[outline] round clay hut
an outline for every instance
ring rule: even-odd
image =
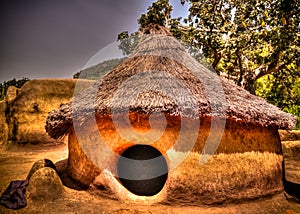
[[[99,183],[109,189],[122,201],[150,203],[164,201],[192,204],[209,204],[251,199],[273,195],[283,191],[282,176],[282,149],[278,129],[292,129],[295,124],[295,117],[283,112],[278,108],[253,95],[204,67],[188,54],[184,45],[177,41],[166,28],[156,25],[150,25],[144,29],[138,45],[131,55],[84,92],[75,96],[71,102],[49,113],[46,123],[46,130],[50,136],[56,139],[68,135],[69,154],[67,171],[73,179],[87,186],[93,183]],[[126,162],[129,158],[135,163]],[[150,163],[146,160],[156,160]]]

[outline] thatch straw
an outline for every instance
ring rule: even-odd
[[[250,94],[249,92],[229,81],[225,79],[221,79],[214,73],[198,63],[186,53],[184,46],[174,38],[170,36],[166,28],[159,26],[150,26],[143,31],[149,35],[142,38],[139,44],[130,57],[111,71],[85,92],[73,99],[73,105],[69,104],[63,106],[59,109],[49,113],[46,124],[46,130],[51,137],[58,138],[67,133],[68,129],[72,124],[72,120],[77,120],[83,122],[90,116],[96,113],[98,115],[110,115],[112,110],[120,112],[127,110],[144,114],[150,114],[154,112],[164,112],[176,116],[190,117],[194,118],[208,116],[224,117],[223,110],[225,110],[227,119],[257,124],[266,127],[270,126],[282,129],[292,129],[296,122],[295,117],[289,114],[283,112],[275,106],[268,103],[263,99]],[[184,89],[178,84],[174,84],[174,79],[184,84]],[[180,106],[173,100],[174,96],[180,103],[184,103],[184,106]],[[136,93],[137,97],[129,102],[129,101]],[[142,87],[153,90],[144,91]],[[221,94],[220,87],[225,92]],[[161,92],[162,87],[166,93]],[[197,115],[194,114],[196,107]],[[227,102],[221,104],[222,100]],[[154,35],[160,33],[164,35]]]

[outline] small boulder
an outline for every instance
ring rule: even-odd
[[[45,167],[49,167],[55,170],[56,171],[57,171],[55,166],[53,162],[51,160],[47,159],[43,159],[36,161],[33,165],[26,179],[29,180],[30,180],[30,179],[35,172],[40,169]]]
[[[35,200],[54,200],[60,197],[64,194],[64,188],[62,183],[56,171],[53,169],[49,167],[45,167],[39,169],[31,176],[28,187],[26,193],[27,198],[29,198]]]

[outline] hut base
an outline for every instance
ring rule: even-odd
[[[105,169],[100,176],[96,178],[97,185],[104,186],[110,190],[114,195],[114,197],[125,203],[140,204],[151,204],[160,202],[184,205],[201,205],[216,204],[234,201],[245,201],[274,195],[283,191],[283,186],[281,178],[282,168],[282,156],[274,153],[262,152],[250,152],[230,154],[223,154],[213,155],[206,164],[200,165],[199,161],[202,154],[191,152],[183,163],[169,172],[168,180],[161,192],[153,196],[137,196],[127,190],[110,171]],[[181,152],[171,151],[168,155],[168,159],[172,159],[185,154]]]
[[[283,191],[282,176],[282,156],[274,153],[262,152],[251,152],[227,154],[220,154],[212,156],[206,164],[200,166],[199,162],[201,154],[192,152],[182,164],[169,173],[167,200],[173,203],[202,204],[210,204],[253,199],[273,195]],[[176,156],[181,155],[180,152],[175,152],[168,158],[176,158]]]
[[[161,193],[151,197],[144,196],[151,203],[155,203],[159,201],[169,201],[187,204],[210,204],[253,199],[272,195],[283,191],[282,176],[282,152],[278,132],[272,129],[242,125],[233,123],[229,121],[225,130],[219,146],[215,154],[204,164],[200,164],[201,154],[206,137],[202,137],[209,133],[209,130],[205,124],[200,128],[201,136],[195,144],[194,148],[191,152],[186,153],[184,148],[174,146],[171,150],[168,146],[164,146],[164,142],[174,142],[178,133],[174,127],[167,128],[164,134],[160,139],[158,143],[153,146],[159,150],[165,156],[169,169],[167,181],[163,189],[167,192],[158,196]],[[119,136],[111,124],[103,119],[102,123],[99,123],[102,138],[108,143],[107,149],[99,140],[99,127],[89,123],[77,130],[76,135],[74,129],[71,129],[69,135],[69,147],[68,170],[69,175],[74,179],[87,186],[93,183],[98,175],[105,170],[110,173],[104,175],[105,179],[104,186],[106,186],[114,193],[115,197],[123,201],[134,203],[141,200],[140,196],[135,196],[126,189],[117,178],[117,164],[118,158],[117,153],[125,150],[132,143],[126,141]],[[187,142],[190,141],[188,132],[183,136]],[[177,166],[171,166],[180,160],[183,161]],[[79,141],[84,142],[84,144],[80,146]]]

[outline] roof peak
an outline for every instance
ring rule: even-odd
[[[149,24],[142,29],[141,30],[142,35],[161,35],[172,36],[172,34],[168,28],[164,26],[162,26],[158,24],[150,23],[152,24]]]

